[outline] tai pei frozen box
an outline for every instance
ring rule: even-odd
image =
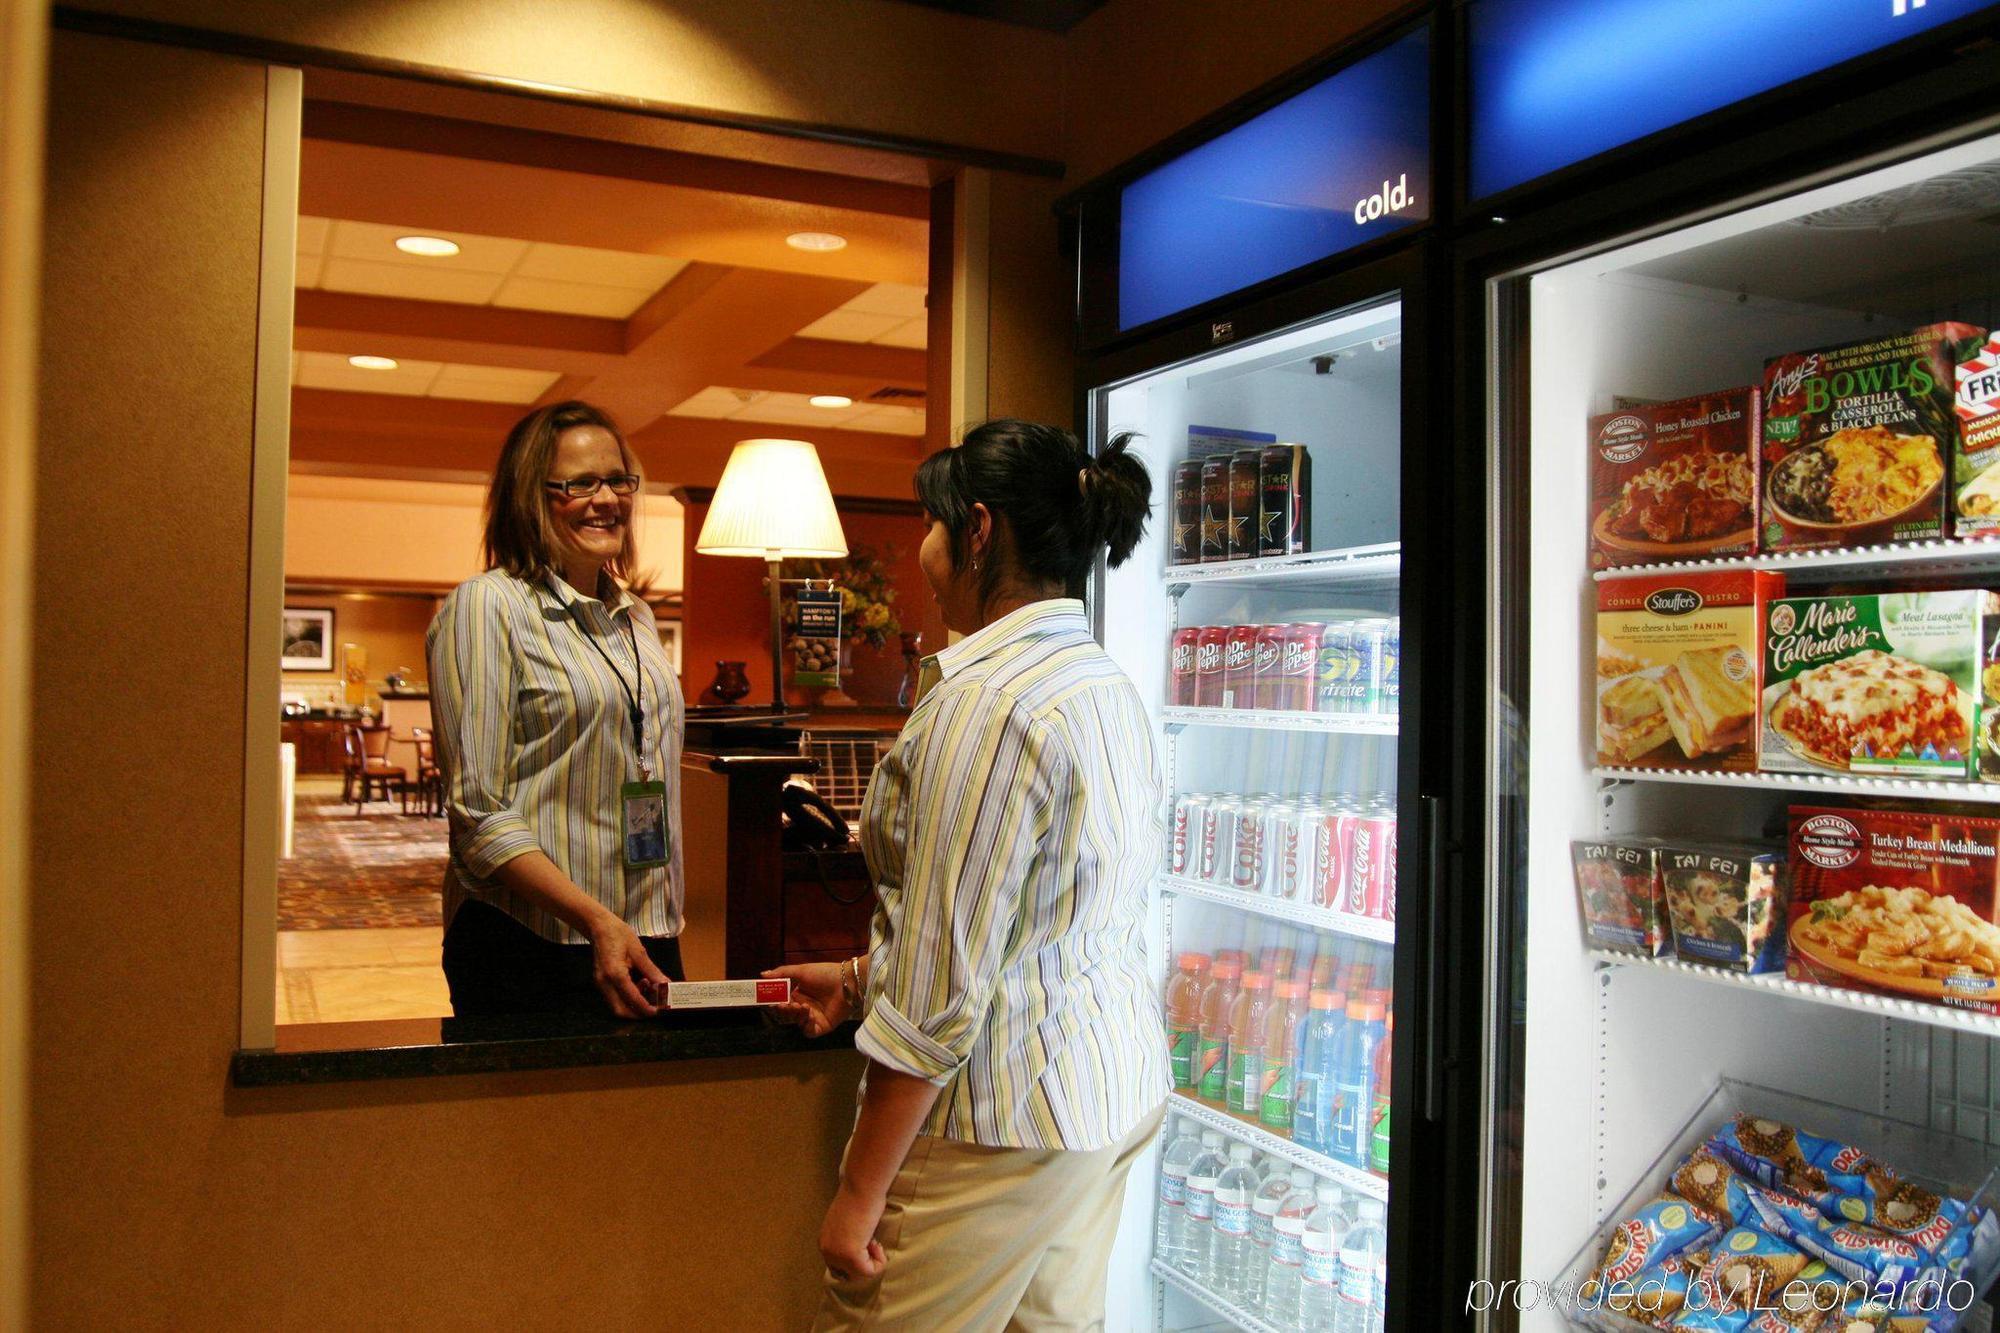
[[[1762,770],[1959,780],[1975,777],[1975,739],[1980,718],[1982,619],[1989,595],[1979,590],[1798,597],[1773,600],[1767,608],[1759,757]]]
[[[1996,873],[2000,873],[2000,819],[1927,811],[1877,811],[1854,808],[1794,806],[1789,815],[1789,845],[1792,886],[1787,974],[1795,980],[2000,1014],[2000,926],[1995,925]]]
[[[1748,554],[1754,551],[1759,390],[1749,386],[1665,403],[1636,406],[1590,419],[1591,555],[1593,569],[1699,557]]]
[[[1756,710],[1758,687],[1760,606],[1783,591],[1780,576],[1763,572],[1731,571],[1702,574],[1620,576],[1597,583],[1596,729],[1598,762],[1603,765],[1749,772],[1756,767]]]

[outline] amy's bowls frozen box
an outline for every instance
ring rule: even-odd
[[[1639,406],[1591,418],[1591,561],[1598,568],[1710,556],[1748,554],[1756,550],[1756,516],[1759,389],[1749,386],[1664,403]]]
[[[1766,609],[1759,766],[1769,772],[1826,772],[1964,781],[1974,777],[1974,740],[1979,719],[1982,609],[1987,595],[1979,590],[1783,598],[1771,601]]]
[[[1957,440],[1956,369],[1962,354],[1979,346],[1984,331],[1964,324],[1942,323],[1886,337],[1778,357],[1766,363],[1761,421],[1763,490],[1762,535],[1765,550],[1857,545],[1940,537],[1947,533],[1950,493],[1945,481]]]
[[[1795,805],[1788,816],[1791,889],[1787,973],[1790,979],[2000,1014],[2000,925],[1995,925],[1996,873],[2000,873],[2000,819],[1926,811],[1881,811]]]
[[[1757,671],[1762,656],[1759,632],[1761,604],[1784,589],[1779,576],[1750,570],[1700,574],[1619,576],[1598,582],[1596,709],[1598,762],[1605,765],[1751,772],[1756,766]]]
[[[1783,856],[1767,846],[1689,843],[1668,839],[1658,851],[1662,883],[1676,953],[1681,959],[1746,973],[1781,971],[1785,966],[1784,928],[1786,879]]]

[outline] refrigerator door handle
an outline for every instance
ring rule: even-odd
[[[1424,1119],[1435,1124],[1443,1119],[1445,1068],[1448,1060],[1444,1017],[1447,962],[1450,954],[1445,926],[1445,909],[1450,858],[1445,840],[1445,823],[1439,798],[1420,794],[1425,869],[1424,948],[1425,965],[1421,1110]]]

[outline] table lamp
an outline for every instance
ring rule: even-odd
[[[763,558],[769,567],[767,582],[774,710],[783,711],[782,666],[781,561],[786,558],[843,558],[849,550],[815,447],[809,442],[785,439],[749,439],[734,445],[696,542],[699,554]]]

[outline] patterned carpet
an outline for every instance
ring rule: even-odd
[[[357,818],[352,802],[340,803],[338,781],[301,779],[296,795],[293,857],[279,860],[279,930],[326,930],[440,925],[441,917],[440,885],[446,861],[446,825],[443,819],[401,814],[399,803],[371,802]]]

